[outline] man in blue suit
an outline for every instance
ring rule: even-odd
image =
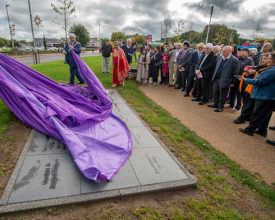
[[[69,64],[70,68],[70,85],[74,85],[74,81],[75,75],[79,81],[79,84],[83,84],[84,82],[84,81],[78,70],[77,64],[75,62],[72,55],[72,51],[73,51],[77,54],[80,55],[81,51],[81,45],[80,43],[76,41],[76,35],[72,33],[70,33],[69,36],[69,40],[65,45],[63,52],[65,55],[65,59],[68,64]]]

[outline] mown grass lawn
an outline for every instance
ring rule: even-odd
[[[275,192],[271,187],[260,181],[233,161],[229,159],[223,154],[213,148],[207,141],[200,138],[177,120],[164,109],[145,96],[138,87],[137,83],[128,79],[126,85],[117,89],[120,93],[150,127],[162,140],[177,157],[198,179],[198,186],[194,195],[190,197],[183,197],[182,199],[164,198],[160,208],[153,205],[146,205],[146,200],[143,205],[134,206],[134,204],[128,208],[123,209],[115,207],[109,207],[94,215],[89,215],[95,206],[85,206],[87,209],[87,215],[82,218],[87,219],[189,219],[275,219]],[[59,82],[67,82],[69,77],[68,66],[62,61],[50,62],[52,63],[40,64],[32,67]],[[102,74],[101,69],[101,56],[96,57],[86,57],[85,60],[106,88],[110,87],[112,83],[112,74]],[[3,104],[0,104],[0,111],[6,112],[7,118],[0,120],[7,121],[6,126],[12,116]],[[56,217],[60,217],[68,210],[60,207]],[[35,213],[23,214],[23,219],[34,218]],[[77,206],[71,209],[77,212]],[[14,217],[21,216],[15,214]]]

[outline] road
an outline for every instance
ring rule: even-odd
[[[43,63],[58,60],[62,60],[64,59],[64,55],[60,53],[55,53],[57,54],[44,54],[40,55],[40,63]],[[31,56],[26,56],[24,57],[14,58],[24,64],[29,65],[33,64],[33,57]],[[86,52],[81,54],[81,57],[94,56],[96,56],[100,54],[97,52]]]

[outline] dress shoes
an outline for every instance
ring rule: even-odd
[[[235,124],[242,124],[246,122],[243,120],[241,120],[237,118],[238,119],[236,119],[232,122]]]
[[[199,105],[204,105],[208,102],[206,101],[203,101],[199,102]]]
[[[197,101],[198,102],[202,100],[199,98],[194,98],[190,100],[193,101]]]
[[[269,129],[273,131],[275,131],[275,126],[270,126]]]
[[[173,89],[181,89],[181,87],[178,87],[178,86]]]
[[[223,108],[217,108],[213,111],[218,112],[223,112]]]
[[[254,132],[248,130],[244,128],[245,129],[241,128],[240,127],[239,131],[247,135],[252,136],[254,135]]]
[[[259,135],[263,137],[267,137],[267,131],[262,131],[256,130],[254,133]]]
[[[266,142],[271,145],[274,146],[275,146],[275,141],[274,141],[267,139]]]
[[[188,97],[190,95],[188,93],[184,93],[184,97]]]

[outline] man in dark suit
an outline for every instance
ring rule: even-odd
[[[214,73],[212,78],[213,84],[213,90],[214,104],[212,105],[208,105],[209,107],[213,107],[215,108],[215,112],[222,112],[224,107],[225,102],[229,92],[230,86],[232,82],[234,77],[238,74],[239,70],[239,63],[237,58],[233,56],[232,55],[232,47],[230,46],[225,46],[222,50],[222,56],[218,58]]]
[[[182,89],[182,91],[185,91],[186,85],[186,81],[188,77],[189,70],[189,66],[193,51],[193,50],[194,49],[190,48],[190,44],[188,41],[184,41],[183,44],[183,50],[181,51],[180,52],[177,58],[178,71],[177,84],[177,89]]]
[[[125,54],[129,65],[131,65],[132,59],[132,57],[134,53],[134,49],[132,44],[132,40],[130,37],[128,40],[127,38],[127,42],[126,44],[122,46],[122,48]]]
[[[80,85],[81,84],[85,83],[80,73],[72,55],[72,51],[73,51],[77,54],[80,55],[81,51],[81,45],[80,43],[76,41],[76,35],[72,33],[70,33],[69,36],[69,40],[65,45],[63,52],[64,53],[66,62],[69,64],[70,70],[70,85],[74,85],[74,81],[75,75],[79,81]]]
[[[213,44],[209,43],[205,45],[204,49],[205,53],[200,61],[196,71],[196,89],[197,93],[196,98],[192,100],[195,101],[200,101],[199,104],[202,105],[206,104],[209,100],[208,99],[208,92],[211,82],[214,70],[215,70],[216,59],[213,50]]]
[[[194,85],[194,81],[196,68],[201,59],[204,54],[203,48],[204,50],[204,45],[203,43],[199,43],[197,46],[197,50],[194,52],[193,53],[190,62],[189,69],[189,73],[187,81],[187,85],[185,91],[184,97],[190,96],[189,95],[189,94],[192,89]],[[192,94],[194,95],[196,94],[195,87]]]

